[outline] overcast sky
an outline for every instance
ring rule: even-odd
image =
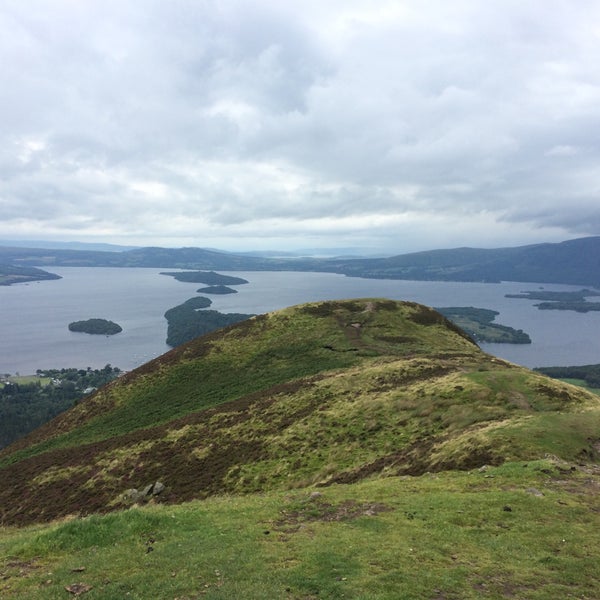
[[[187,0],[0,0],[0,238],[95,241],[142,245],[201,246],[231,249],[361,247],[394,253],[462,245],[486,247],[517,245],[600,234],[600,3],[596,0],[414,0],[402,1],[302,0]]]

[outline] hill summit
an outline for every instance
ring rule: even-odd
[[[600,405],[598,397],[483,353],[467,335],[434,310],[416,303],[374,299],[310,303],[256,317],[199,338],[148,363],[104,387],[56,419],[0,452],[0,477],[11,484],[0,487],[1,523],[20,524],[54,520],[60,517],[114,511],[128,506],[134,498],[132,490],[151,492],[155,483],[160,482],[159,502],[172,504],[212,496],[312,487],[325,488],[337,483],[356,483],[366,478],[471,469],[513,461],[539,459],[550,453],[562,460],[596,462],[599,456]]]

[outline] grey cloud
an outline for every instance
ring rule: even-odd
[[[91,235],[101,231],[123,236],[133,231],[152,237],[151,222],[171,223],[173,244],[186,216],[207,233],[245,227],[249,236],[256,223],[276,222],[305,237],[307,223],[339,219],[358,232],[361,220],[384,231],[383,219],[434,215],[451,228],[456,216],[478,228],[477,215],[493,215],[500,233],[506,222],[578,235],[600,233],[597,211],[600,108],[600,50],[594,28],[600,23],[600,8],[595,2],[505,2],[501,6],[473,1],[380,3],[347,2],[291,4],[263,2],[128,1],[37,4],[35,10],[14,2],[0,8],[0,25],[7,33],[0,41],[2,95],[0,99],[0,216],[7,226],[15,219],[28,220],[35,238],[50,218],[58,230],[69,214]]]

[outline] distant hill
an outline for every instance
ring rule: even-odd
[[[250,599],[369,598],[375,600],[435,598],[594,598],[600,589],[597,549],[600,542],[600,515],[597,504],[600,481],[600,397],[485,354],[462,331],[430,307],[378,298],[306,304],[256,317],[193,340],[106,385],[58,417],[0,452],[0,593],[3,599],[37,598],[47,600],[90,592],[89,598],[246,598]]]
[[[347,275],[377,278],[452,281],[515,281],[600,286],[600,237],[588,237],[557,243],[540,244],[510,248],[490,249],[462,248],[443,250],[435,250],[401,255],[382,259],[359,259],[336,263],[336,270]]]
[[[292,258],[286,257],[272,258],[221,252],[199,248],[142,248],[119,252],[108,252],[56,249],[41,249],[0,247],[0,263],[23,266],[49,267],[54,266],[104,266],[174,268],[208,270],[308,271],[331,272],[358,277],[394,279],[454,281],[482,281],[486,282],[515,281],[583,285],[600,287],[600,237],[586,237],[563,242],[495,249],[462,248],[426,251],[383,258]]]
[[[25,283],[35,281],[52,280],[61,279],[61,277],[53,273],[51,273],[35,267],[23,266],[19,266],[8,264],[0,264],[0,285],[11,285],[15,283]]]

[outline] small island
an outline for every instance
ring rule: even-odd
[[[102,335],[114,335],[122,332],[122,327],[112,321],[100,318],[93,318],[91,319],[73,322],[68,325],[69,330],[75,332],[81,332],[89,334]]]
[[[220,274],[213,271],[184,271],[180,272],[161,272],[161,275],[166,275],[171,276],[177,280],[182,282],[201,283],[211,286],[226,285],[237,285],[246,284],[249,282],[242,278]]]
[[[497,343],[524,344],[530,344],[531,340],[530,336],[522,330],[499,324],[493,322],[499,313],[495,310],[470,307],[444,307],[435,309],[471,336],[476,342]]]
[[[600,296],[600,292],[595,290],[586,289],[582,289],[577,291],[525,291],[519,294],[506,294],[505,297],[510,298],[536,300],[541,300],[541,302],[534,305],[540,310],[568,310],[583,313],[594,311],[600,311],[600,302],[588,302],[586,298]]]
[[[220,295],[233,294],[238,293],[237,291],[229,287],[222,285],[214,285],[216,286],[211,286],[198,289],[197,292],[200,293]]]

